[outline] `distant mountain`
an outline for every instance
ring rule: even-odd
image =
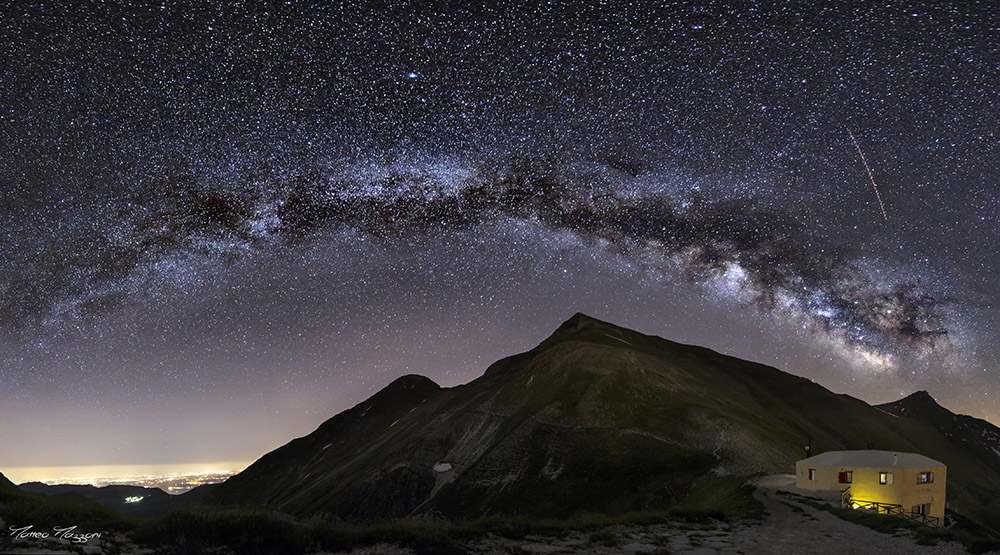
[[[896,402],[877,405],[877,408],[896,415],[923,423],[944,435],[952,444],[956,445],[964,457],[973,458],[992,469],[996,473],[1000,473],[1000,428],[984,420],[965,415],[957,415],[941,406],[925,391],[919,391]],[[948,495],[968,495],[976,499],[978,503],[986,505],[999,505],[996,491],[981,488],[975,483],[956,482],[949,480]],[[963,487],[963,492],[956,491],[957,487]]]
[[[127,485],[111,485],[98,488],[91,485],[49,485],[39,482],[29,482],[17,486],[21,491],[52,496],[66,496],[70,494],[75,497],[82,497],[121,513],[136,516],[154,516],[181,505],[179,497],[170,495],[158,488],[149,488]]]
[[[771,367],[642,334],[577,313],[533,350],[495,362],[482,377],[462,386],[443,388],[421,376],[403,376],[364,402],[331,418],[315,431],[268,454],[206,495],[207,504],[264,505],[297,514],[328,514],[356,522],[433,512],[456,518],[500,513],[542,517],[562,517],[585,511],[614,512],[666,508],[685,502],[685,497],[715,476],[794,472],[794,461],[805,457],[804,446],[811,441],[814,452],[868,447],[922,453],[949,465],[949,500],[979,522],[1000,523],[1000,507],[983,496],[1000,497],[1000,457],[989,457],[979,444],[942,426],[937,410],[907,402],[904,415],[887,406],[875,407]]]
[[[958,415],[941,406],[925,391],[919,391],[901,400],[876,406],[885,411],[929,424],[953,440],[962,444],[965,449],[985,462],[994,465],[1000,472],[1000,428],[984,420],[965,415]]]

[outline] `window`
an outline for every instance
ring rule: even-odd
[[[917,476],[917,484],[933,483],[933,472],[920,472]]]
[[[811,481],[815,481],[816,477],[815,478],[816,469],[808,469],[808,480]]]
[[[884,472],[879,472],[879,485],[891,485],[893,482],[893,477],[892,473]]]
[[[845,484],[851,484],[853,481],[853,471],[841,471],[839,474],[839,483]]]

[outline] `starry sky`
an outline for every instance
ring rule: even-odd
[[[577,310],[640,331],[773,365],[870,402],[888,402],[923,388],[953,410],[1000,422],[998,275],[1000,20],[988,2],[780,4],[739,2],[239,3],[232,5],[112,2],[86,10],[58,3],[14,3],[0,26],[0,467],[252,461],[407,373],[421,373],[446,386],[468,382],[500,357],[530,349]]]

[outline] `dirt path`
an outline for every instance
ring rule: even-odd
[[[717,551],[717,553],[773,554],[804,553],[823,555],[882,553],[907,553],[931,555],[958,555],[966,552],[961,545],[953,542],[942,542],[935,546],[917,545],[909,532],[901,531],[894,535],[885,534],[843,520],[826,511],[821,510],[796,502],[793,497],[778,495],[777,491],[782,486],[791,484],[791,477],[771,476],[758,481],[758,488],[754,496],[764,504],[769,514],[760,526],[739,527],[730,534],[731,548]]]

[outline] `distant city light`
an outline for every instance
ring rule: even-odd
[[[43,478],[35,480],[48,485],[91,485],[99,488],[114,485],[121,485],[136,486],[148,488],[157,488],[174,495],[184,493],[200,485],[215,484],[223,482],[239,471],[233,470],[223,471],[195,472],[187,473],[182,472],[156,473],[148,473],[129,475],[80,477]],[[125,498],[125,503],[137,503],[145,497],[134,498]]]

